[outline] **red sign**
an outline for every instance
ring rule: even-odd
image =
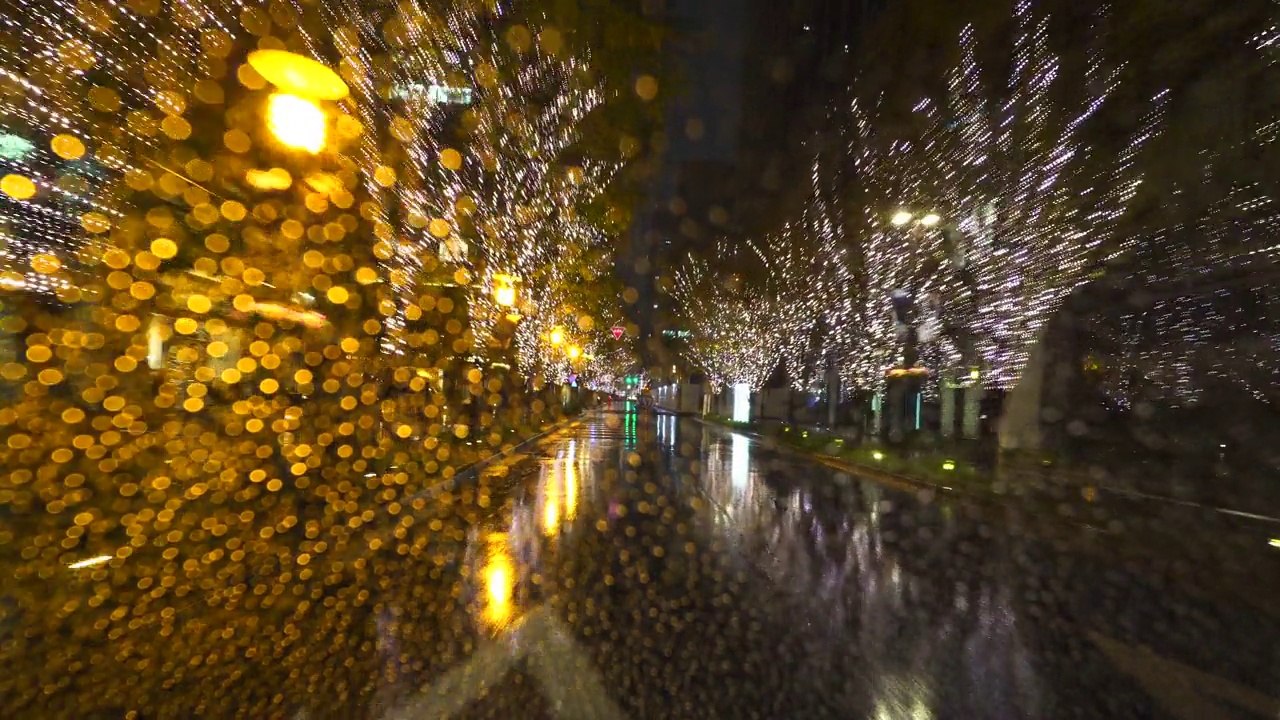
[[[619,340],[625,332],[624,328],[619,326],[612,326],[611,331],[612,335],[615,340]]]

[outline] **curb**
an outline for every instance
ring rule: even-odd
[[[901,487],[909,486],[914,489],[929,488],[973,498],[1003,501],[1018,499],[1018,495],[1003,493],[972,491],[943,484],[917,476],[904,475],[857,463],[834,456],[793,447],[758,432],[740,429],[697,417],[698,421],[708,425],[749,436],[771,449],[789,452],[846,472],[861,475],[868,479]],[[1215,512],[1245,521],[1271,525],[1280,525],[1280,517],[1244,511],[1237,509],[1204,504],[1172,497],[1144,493],[1113,486],[1093,484],[1092,488],[1100,495],[1112,495],[1119,499],[1171,505]]]
[[[899,489],[930,489],[978,498],[987,497],[1000,497],[989,494],[980,494],[967,492],[912,476],[903,475],[856,463],[832,456],[792,447],[754,431],[741,429],[719,424],[701,417],[694,417],[698,422],[730,432],[747,436],[771,450],[786,452],[815,461],[833,468]]]

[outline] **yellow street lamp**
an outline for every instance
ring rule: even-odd
[[[915,217],[912,213],[905,210],[899,210],[891,217],[891,223],[895,226],[900,227],[910,222]]]
[[[313,59],[283,50],[265,49],[252,52],[247,59],[248,64],[260,75],[283,93],[313,100],[341,100],[348,95],[349,89],[339,75],[329,67]]]
[[[294,95],[283,93],[278,93],[271,96],[268,101],[267,118],[268,127],[278,140],[287,147],[305,150],[313,154],[319,152],[325,145],[327,119],[322,109],[310,100]]]
[[[515,277],[505,274],[495,274],[493,277],[493,290],[495,302],[502,307],[513,307],[516,303]]]
[[[566,352],[570,360],[577,360],[582,354],[581,348],[576,345],[570,345]]]
[[[565,340],[565,334],[563,328],[557,327],[551,330],[548,337],[549,342],[553,346],[559,346],[563,344]]]
[[[929,213],[924,216],[919,221],[922,226],[929,227],[936,225],[940,222],[941,218],[937,213]]]
[[[248,65],[279,90],[268,99],[267,118],[268,128],[285,146],[317,153],[325,146],[327,118],[315,101],[338,101],[348,96],[349,90],[346,84],[336,72],[318,61],[298,54],[276,49],[264,49],[251,52],[247,59]]]

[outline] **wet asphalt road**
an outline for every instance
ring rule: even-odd
[[[434,485],[408,500],[371,507],[362,526],[320,556],[320,543],[263,545],[212,564],[194,593],[146,593],[96,609],[95,592],[153,581],[145,563],[42,578],[44,592],[20,607],[0,587],[0,601],[16,608],[0,626],[0,718],[238,718],[294,720],[422,720],[544,718],[599,720],[792,718],[889,720],[1043,718],[1170,718],[1181,720],[1280,718],[1280,593],[1269,547],[1231,562],[1230,544],[1204,526],[1188,525],[1183,535],[1158,511],[1140,520],[1116,508],[984,499],[872,482],[699,421],[620,410],[593,412],[504,458]]]
[[[380,674],[372,715],[389,718],[1028,718],[1280,718],[1280,613],[1267,612],[1280,598],[1218,598],[1211,567],[1187,587],[1162,569],[1093,539],[1089,526],[1063,528],[1027,513],[868,482],[698,421],[624,411],[594,413],[524,452],[485,470],[483,484],[497,489],[492,513],[453,534],[425,539],[424,569],[378,574],[406,579],[382,590],[376,624]],[[315,705],[297,716],[329,715]]]

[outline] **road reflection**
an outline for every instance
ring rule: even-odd
[[[508,545],[508,535],[504,533],[493,533],[487,539],[486,557],[483,572],[485,598],[481,616],[485,625],[493,629],[502,629],[511,621],[514,611],[512,603],[515,580],[515,568]]]
[[[174,605],[171,626],[102,623],[91,613],[50,614],[0,628],[0,651],[12,669],[17,651],[46,660],[63,678],[48,686],[47,708],[93,706],[112,716],[185,717],[196,706],[208,717],[235,717],[247,696],[270,718],[512,717],[539,696],[594,717],[947,718],[1150,717],[1152,689],[1110,659],[1137,645],[1231,687],[1249,690],[1250,707],[1266,707],[1268,688],[1280,687],[1271,641],[1280,636],[1274,618],[1183,592],[1139,569],[1089,551],[1088,541],[1047,536],[1005,515],[949,497],[889,490],[760,446],[755,440],[685,419],[630,413],[594,415],[537,445],[443,488],[383,525],[351,537],[359,555],[314,555],[305,577],[248,554],[226,577],[247,589],[270,577],[262,596],[209,582],[207,595]],[[91,582],[60,578],[57,609],[73,607],[111,579],[111,568],[95,568]],[[99,638],[92,664],[58,654],[59,637]],[[111,696],[97,692],[106,675],[125,679]],[[509,684],[521,667],[529,670],[532,686]],[[159,683],[138,682],[138,671],[165,674]]]

